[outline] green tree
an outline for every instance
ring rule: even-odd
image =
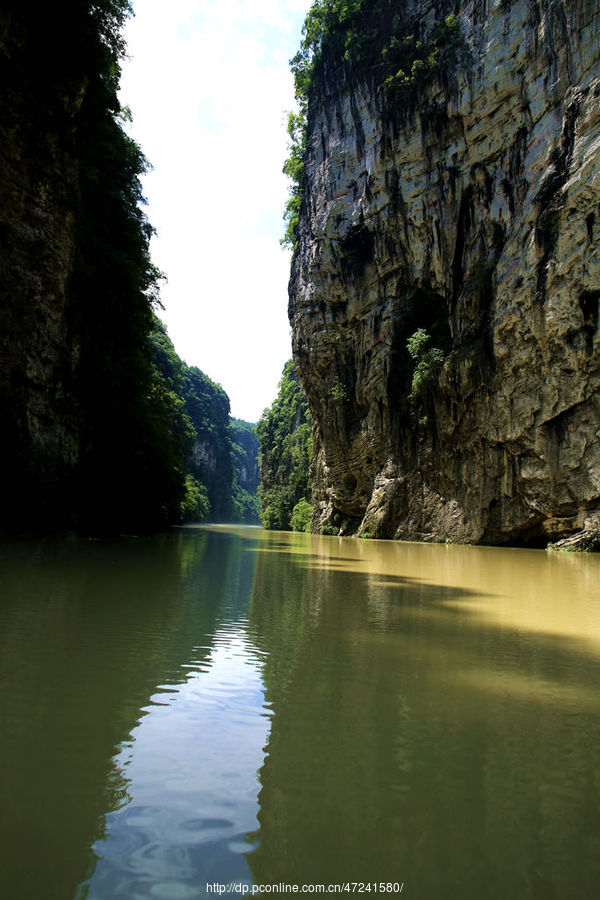
[[[230,428],[233,456],[234,475],[233,482],[233,520],[250,524],[258,524],[260,520],[260,499],[258,495],[258,489],[260,481],[260,475],[258,463],[258,438],[253,424],[237,419],[231,419]]]
[[[298,532],[310,532],[311,528],[311,522],[313,511],[311,504],[303,497],[293,508],[290,524],[292,530]]]
[[[158,384],[162,384],[164,399],[172,406],[173,434],[178,435],[183,455],[177,464],[185,474],[185,493],[181,502],[180,511],[184,521],[228,521],[258,523],[260,506],[257,492],[259,481],[258,456],[258,440],[252,424],[231,418],[229,399],[222,387],[214,382],[198,368],[189,366],[178,356],[162,322],[156,318],[155,327],[150,339]]]
[[[410,399],[414,401],[421,399],[429,392],[437,380],[444,362],[444,352],[438,348],[432,348],[428,347],[431,337],[425,329],[420,328],[407,340],[407,348],[415,363],[415,367],[413,372]]]
[[[188,463],[189,471],[207,488],[213,521],[223,522],[231,521],[233,510],[232,492],[234,475],[232,445],[230,433],[230,403],[226,392],[197,367],[186,367],[184,378],[183,394],[186,412],[192,423],[196,433],[191,456]]]
[[[206,487],[196,480],[192,475],[188,473],[185,478],[185,485],[186,489],[184,497],[181,504],[181,517],[183,522],[198,522],[207,521],[210,516],[210,504]]]
[[[157,302],[159,273],[150,260],[149,245],[152,229],[144,214],[140,177],[148,167],[141,150],[121,127],[121,109],[117,95],[124,44],[120,28],[131,10],[127,0],[100,0],[96,2],[66,3],[71,17],[53,53],[59,79],[80,78],[85,86],[74,124],[73,138],[79,165],[79,192],[75,229],[75,250],[71,288],[71,329],[78,338],[79,354],[75,391],[81,414],[81,443],[78,496],[80,522],[87,531],[160,527],[178,519],[185,486],[182,458],[186,435],[177,399],[157,375],[148,338],[154,330],[153,305]],[[60,46],[66,38],[70,44],[62,58]],[[50,47],[51,36],[44,36]]]
[[[284,367],[277,397],[271,407],[264,411],[256,429],[260,444],[259,461],[261,473],[261,517],[264,528],[290,530],[293,509],[302,498],[310,499],[309,465],[312,454],[312,433],[310,413],[306,396],[291,359]]]

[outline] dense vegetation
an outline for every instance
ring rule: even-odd
[[[12,168],[10,183],[3,185],[11,199],[2,206],[2,230],[11,237],[3,262],[3,302],[10,343],[23,346],[22,359],[11,358],[13,397],[9,396],[7,444],[19,449],[2,473],[17,489],[2,492],[2,518],[21,512],[41,528],[73,526],[86,531],[150,529],[178,519],[186,482],[180,462],[184,436],[178,411],[156,377],[149,343],[159,275],[149,258],[151,227],[144,216],[140,177],[147,165],[139,148],[120,126],[123,115],[117,95],[124,46],[120,29],[131,8],[126,0],[67,0],[59,4],[34,4],[29,0],[7,0],[0,12],[0,64],[3,86],[1,102],[3,150]]]
[[[230,424],[230,431],[233,455],[234,475],[232,490],[232,499],[233,507],[232,517],[235,522],[260,523],[260,503],[258,493],[260,482],[260,474],[258,461],[259,445],[258,439],[254,425],[238,419],[232,418]]]
[[[8,176],[0,181],[5,201],[0,211],[2,315],[2,351],[10,350],[10,365],[0,378],[0,397],[5,406],[2,477],[0,484],[0,527],[76,528],[89,532],[149,530],[186,519],[249,517],[254,500],[235,473],[235,431],[230,424],[229,401],[223,390],[197,369],[189,368],[179,359],[155,314],[160,276],[150,259],[149,246],[152,230],[144,214],[140,177],[147,167],[142,152],[121,126],[128,115],[117,100],[123,48],[122,25],[131,11],[129,0],[66,0],[59,4],[34,4],[29,0],[7,0],[0,10],[0,133]]]
[[[77,374],[78,397],[82,414],[80,517],[90,527],[157,527],[177,518],[183,493],[182,470],[177,464],[181,439],[176,412],[156,382],[147,338],[153,327],[152,304],[156,297],[158,274],[150,260],[149,243],[152,231],[143,213],[140,177],[147,165],[139,148],[124,132],[118,119],[121,111],[117,95],[123,46],[119,31],[130,5],[122,0],[83,3],[87,21],[80,24],[82,46],[69,49],[87,82],[77,122],[76,153],[79,163],[79,209],[75,264],[72,282],[72,324],[81,341],[80,365]]]
[[[260,444],[259,458],[261,474],[261,518],[265,528],[283,530],[309,530],[312,511],[310,505],[309,465],[312,454],[312,434],[310,413],[306,396],[294,367],[293,360],[289,360],[284,367],[277,397],[270,408],[265,410],[256,428]]]
[[[183,473],[185,488],[178,514],[185,521],[258,522],[258,443],[252,424],[230,418],[230,400],[222,388],[196,367],[189,367],[178,356],[162,322],[156,318],[155,329],[150,338],[155,369],[155,398],[170,408],[179,456],[173,455],[171,463],[175,470]]]
[[[464,43],[457,19],[452,15],[427,25],[418,18],[410,18],[405,15],[404,6],[395,0],[315,0],[305,19],[300,49],[291,61],[298,112],[290,114],[288,122],[289,156],[282,169],[292,182],[284,214],[286,225],[283,243],[294,247],[304,182],[304,162],[306,151],[307,123],[309,105],[318,101],[326,67],[337,67],[348,82],[364,77],[371,77],[376,85],[382,87],[386,107],[390,115],[412,109],[419,94],[429,83],[448,74],[461,58],[464,51]]]

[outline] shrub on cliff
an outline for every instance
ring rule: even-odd
[[[210,504],[206,487],[188,473],[185,479],[185,494],[180,507],[181,518],[183,522],[197,522],[208,521],[210,514]]]
[[[449,15],[444,20],[436,21],[427,33],[420,34],[419,30],[406,24],[394,35],[382,54],[386,73],[384,88],[388,102],[408,102],[415,98],[416,94],[455,63],[464,43],[458,22],[454,15]]]
[[[441,349],[428,347],[431,338],[425,329],[420,328],[407,340],[407,348],[415,363],[415,367],[413,372],[410,399],[414,401],[425,396],[435,383],[441,370],[444,360],[444,355]]]

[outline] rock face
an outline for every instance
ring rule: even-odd
[[[4,517],[8,508],[16,516],[21,505],[28,506],[32,498],[36,508],[27,508],[26,516],[40,514],[41,497],[50,508],[68,493],[79,456],[79,426],[77,405],[73,393],[79,347],[69,319],[69,291],[75,251],[75,215],[78,199],[78,162],[73,140],[73,122],[82,99],[84,84],[74,82],[50,102],[42,88],[35,92],[32,58],[39,48],[26,27],[6,9],[0,13],[0,70],[2,74],[0,165],[0,359],[0,400],[3,422],[1,499]]]
[[[0,338],[0,420],[0,531],[72,529],[98,533],[147,530],[177,519],[184,495],[182,419],[152,360],[150,340],[155,328],[152,306],[157,276],[149,257],[150,228],[143,215],[140,176],[146,167],[140,150],[121,128],[121,110],[117,95],[119,64],[123,50],[120,28],[128,12],[127,0],[67,0],[60,4],[32,5],[21,0],[5,0],[0,11]]]
[[[290,284],[290,308],[295,363],[308,396],[314,423],[313,496],[316,529],[333,523],[341,532],[420,540],[543,544],[583,529],[600,507],[600,340],[598,329],[600,290],[600,11],[596,0],[405,0],[406,11],[426,24],[456,11],[469,51],[450,78],[427,85],[413,109],[390,111],[378,78],[352,79],[347,66],[329,61],[309,110],[305,188]],[[413,362],[406,348],[407,338],[423,327],[444,356],[443,365],[424,394],[410,400]]]

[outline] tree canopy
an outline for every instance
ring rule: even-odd
[[[309,465],[312,454],[312,435],[311,420],[308,402],[292,360],[289,360],[284,367],[277,396],[271,407],[264,411],[256,429],[260,444],[259,460],[261,472],[261,518],[265,528],[287,530],[293,527],[292,518],[295,506],[302,500],[308,503],[310,499]],[[306,511],[303,520],[303,531],[306,524]]]

